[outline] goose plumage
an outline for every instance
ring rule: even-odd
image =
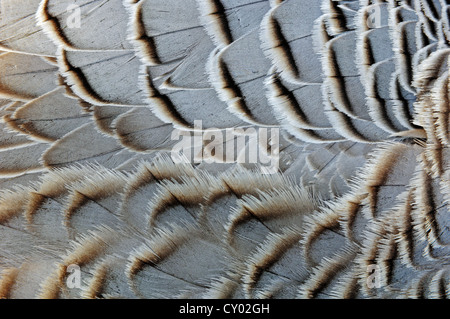
[[[0,298],[351,298],[450,298],[450,116],[449,64],[450,60],[450,5],[448,0],[111,0],[1,0],[0,11]],[[280,133],[269,137],[270,146],[258,144],[268,158],[277,158],[277,171],[268,173],[259,164],[219,159],[222,141],[211,150],[210,138],[231,130],[258,132],[262,129]],[[191,145],[191,159],[179,162],[173,158],[174,132],[200,142]],[[73,288],[73,270],[79,271],[79,284]]]

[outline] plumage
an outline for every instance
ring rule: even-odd
[[[0,10],[0,298],[450,298],[450,155],[449,12],[448,0],[264,0],[260,1],[242,0],[74,0],[2,0]]]

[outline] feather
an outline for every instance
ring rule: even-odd
[[[394,1],[390,0],[97,0],[91,1],[3,0],[0,7],[0,298],[434,298],[449,298],[450,266],[450,155],[449,6],[445,0]]]

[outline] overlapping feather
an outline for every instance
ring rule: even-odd
[[[34,1],[3,0],[0,9],[0,297],[129,298],[179,297],[250,298],[353,298],[389,297],[400,298],[448,298],[450,289],[449,218],[449,62],[449,5],[446,0],[274,1],[225,0],[169,1],[158,0]],[[279,173],[263,176],[254,166],[216,163],[204,140],[199,153],[211,161],[193,165],[176,163],[169,157],[176,141],[171,138],[174,129],[189,135],[202,135],[195,124],[199,119],[207,132],[221,132],[231,128],[280,129]],[[70,288],[68,282],[73,265],[81,270],[82,287]]]

